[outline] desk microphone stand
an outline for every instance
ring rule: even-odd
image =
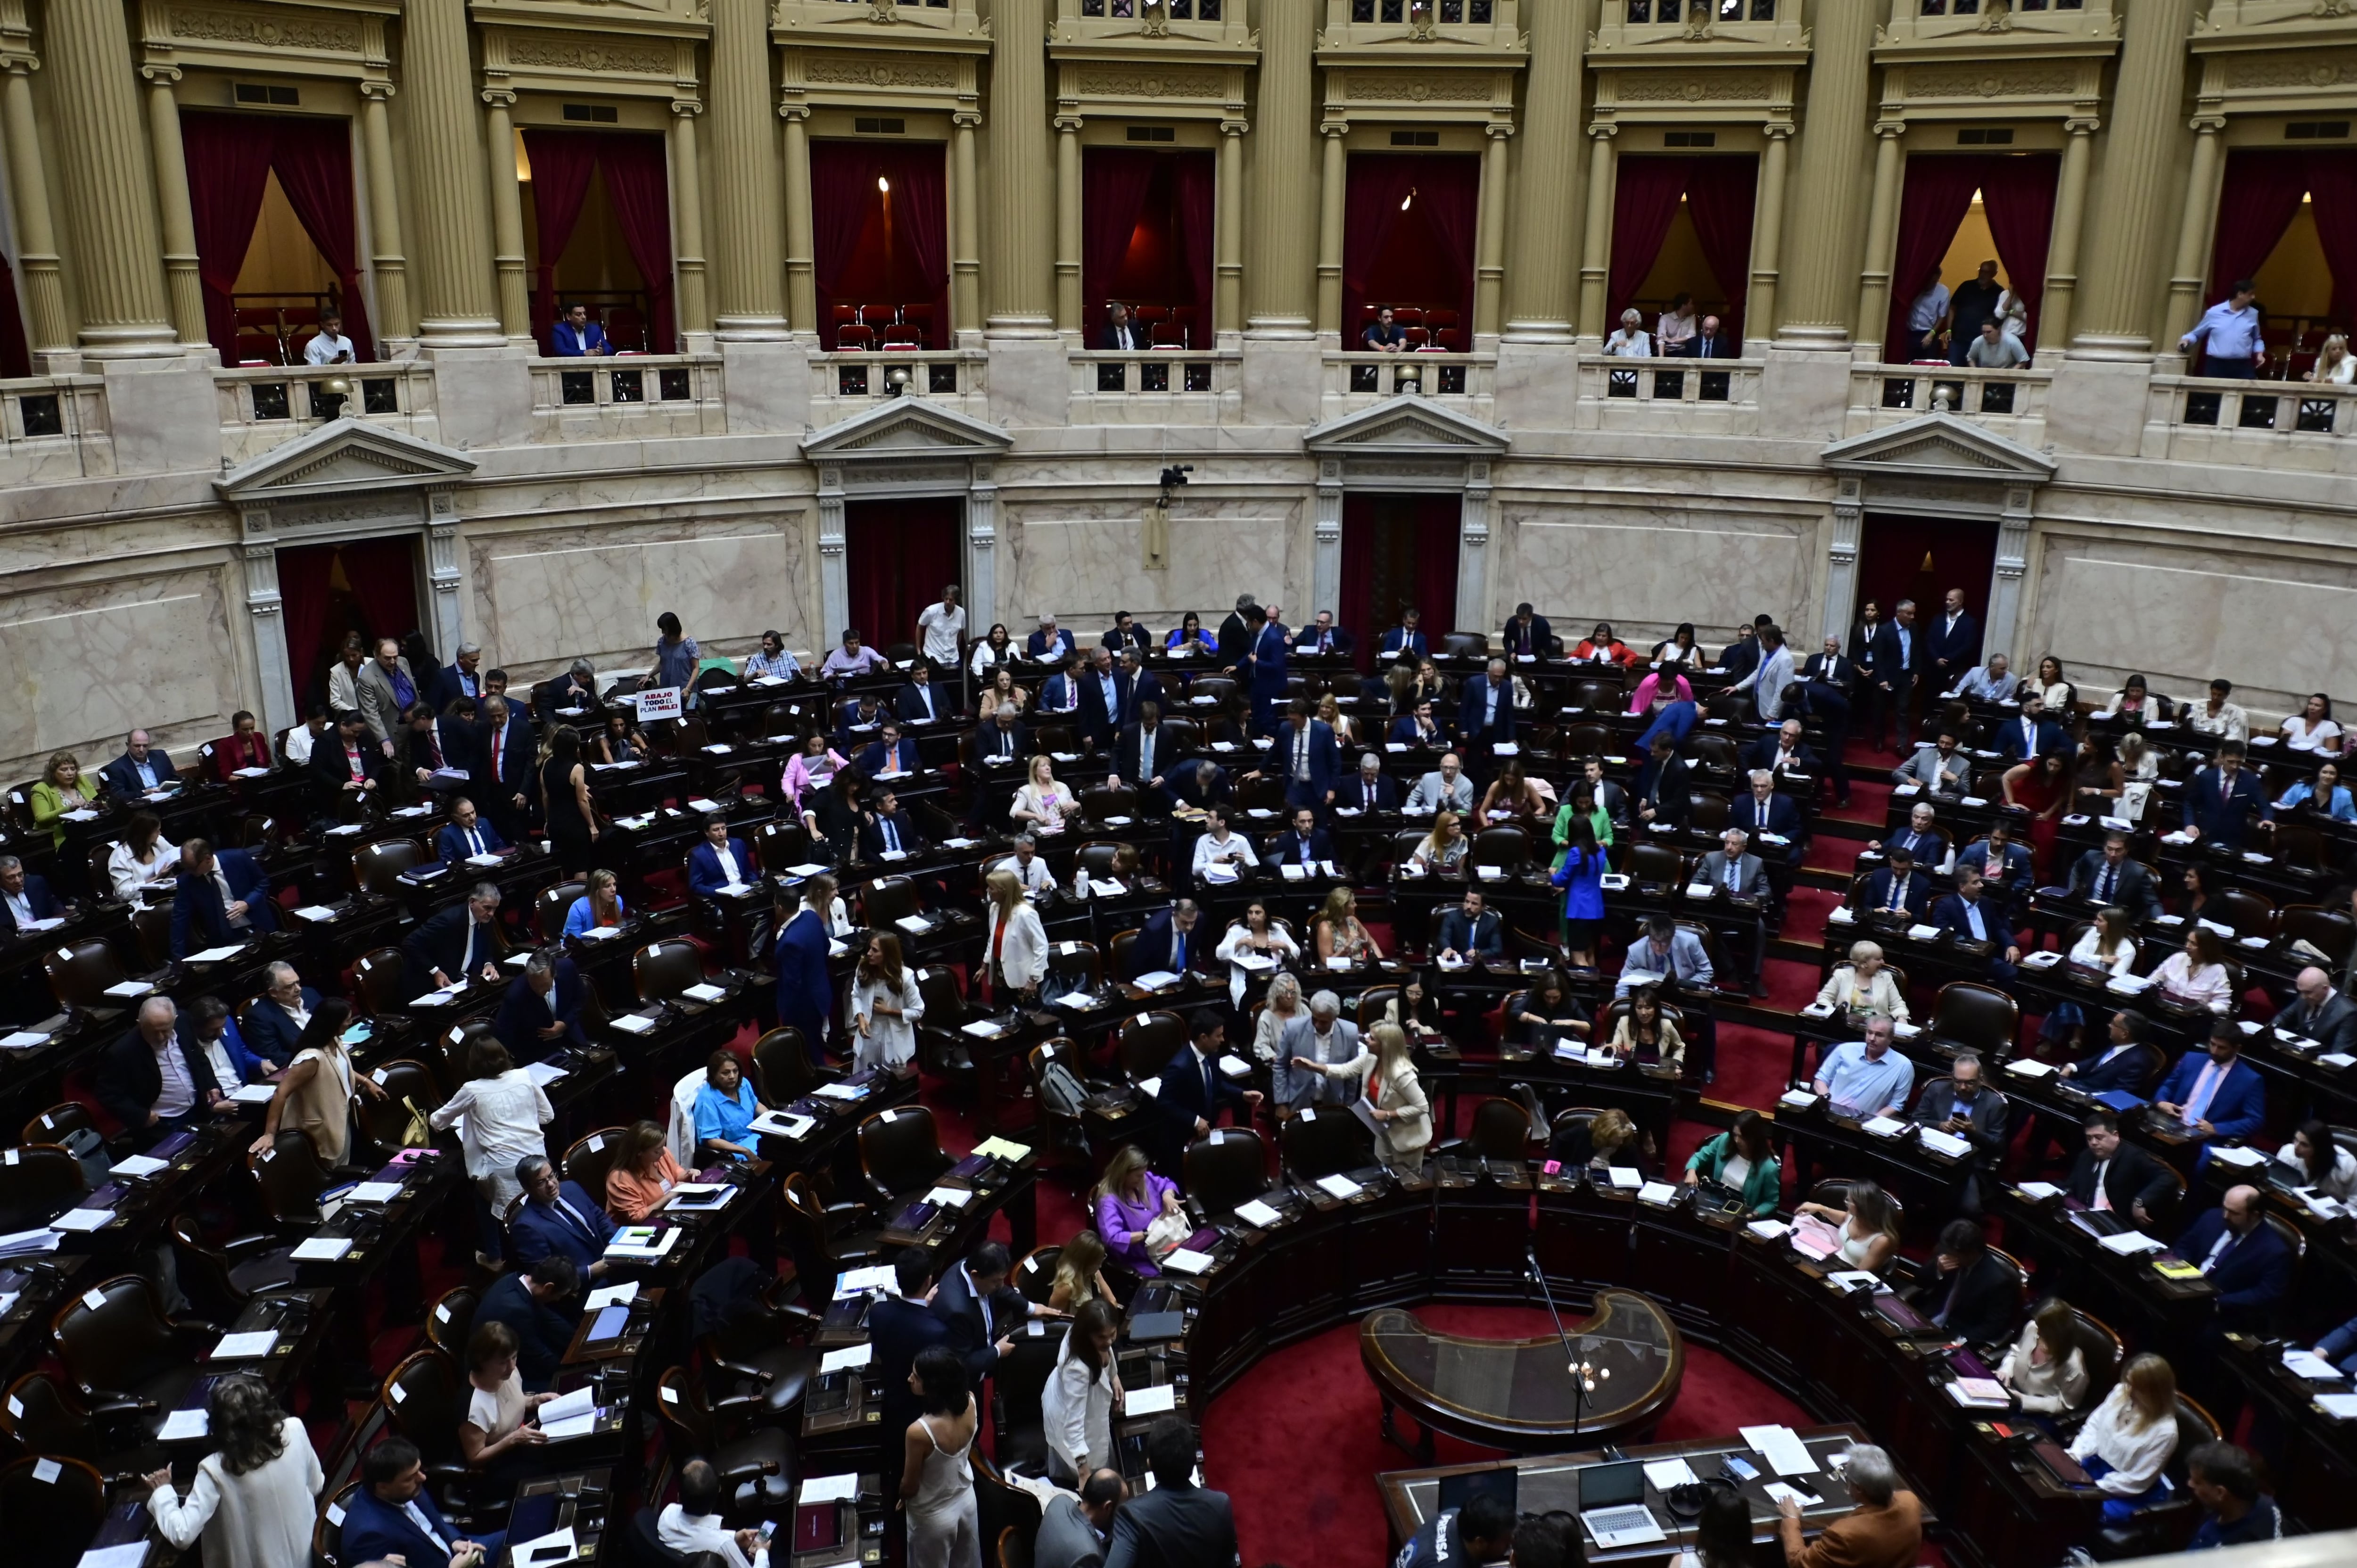
[[[1575,1410],[1572,1435],[1576,1437],[1580,1434],[1586,1400],[1595,1392],[1598,1378],[1609,1379],[1609,1368],[1598,1369],[1590,1362],[1582,1361],[1567,1336],[1543,1272],[1536,1261],[1534,1250],[1526,1249],[1526,1261],[1530,1276],[1538,1285],[1566,1356],[1567,1367],[1573,1377]]]

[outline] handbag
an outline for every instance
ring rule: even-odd
[[[405,1148],[423,1148],[434,1146],[434,1135],[427,1117],[415,1104],[413,1097],[404,1095],[402,1102],[409,1113],[401,1142]]]
[[[1150,1258],[1158,1263],[1184,1244],[1195,1231],[1192,1224],[1183,1213],[1165,1212],[1155,1219],[1145,1232],[1145,1245]]]

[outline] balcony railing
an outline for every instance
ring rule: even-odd
[[[369,362],[337,366],[273,366],[219,369],[213,372],[224,456],[234,466],[339,418],[350,416],[430,439],[438,439],[432,371],[414,362]]]
[[[1073,351],[1069,354],[1070,420],[1076,424],[1164,424],[1212,426],[1241,415],[1241,358],[1236,352],[1173,349],[1141,351]]]
[[[620,356],[609,359],[538,359],[530,363],[535,440],[726,434],[722,360],[716,355]]]
[[[2357,387],[2300,382],[2155,376],[2150,382],[2143,456],[2250,465],[2357,475]]]
[[[64,481],[114,472],[111,428],[103,379],[94,374],[0,381],[0,483],[14,485]]]
[[[1412,394],[1430,398],[1484,420],[1491,418],[1494,402],[1496,358],[1494,354],[1424,352],[1405,353],[1329,352],[1323,355],[1323,413],[1328,419],[1373,405],[1398,395]]]
[[[2011,439],[2033,442],[2041,439],[2053,372],[2046,370],[2020,369],[1994,370],[1911,365],[1861,365],[1853,370],[1848,429],[1852,435],[1900,424],[1928,413],[1943,412],[1983,424]]]
[[[1692,360],[1680,358],[1630,359],[1590,353],[1581,355],[1575,371],[1576,405],[1568,413],[1572,427],[1581,429],[1669,431],[1727,435],[1752,435],[1756,426],[1761,362],[1743,360]]]

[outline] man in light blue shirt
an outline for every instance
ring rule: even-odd
[[[1728,689],[1734,691],[1755,688],[1756,709],[1761,723],[1771,725],[1778,723],[1781,715],[1784,689],[1793,682],[1794,661],[1780,628],[1772,625],[1759,629],[1758,638],[1763,650],[1759,664],[1743,680]]]
[[[2010,674],[2008,658],[2001,652],[1989,655],[1985,664],[1967,672],[1950,695],[1993,704],[2011,700],[2020,686],[2019,679]]]
[[[2201,349],[2195,373],[2208,378],[2253,379],[2265,356],[2260,314],[2255,306],[2255,284],[2246,278],[2234,283],[2230,298],[2211,306],[2179,343],[2180,352],[2191,352],[2198,342]]]
[[[1813,1089],[1827,1098],[1832,1110],[1842,1115],[1862,1120],[1878,1115],[1895,1117],[1900,1115],[1912,1090],[1913,1066],[1907,1058],[1891,1050],[1894,1026],[1888,1016],[1878,1014],[1867,1019],[1864,1041],[1846,1042],[1823,1058]]]

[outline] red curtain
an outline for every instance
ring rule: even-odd
[[[537,227],[537,252],[533,306],[534,326],[549,353],[554,354],[553,328],[556,316],[553,276],[576,229],[598,159],[597,134],[527,127],[522,133],[532,174],[531,185]]]
[[[1906,161],[1903,194],[1890,285],[1890,307],[1886,328],[1886,362],[1904,363],[1917,357],[1908,333],[1909,310],[1930,272],[1941,263],[1994,160],[1976,155],[1910,156]]]
[[[1415,208],[1420,211],[1435,242],[1434,261],[1452,270],[1458,318],[1459,347],[1469,349],[1475,286],[1475,235],[1480,197],[1479,163],[1474,157],[1426,159],[1427,168],[1417,180]]]
[[[340,119],[272,117],[271,163],[292,210],[338,279],[346,336],[351,338],[358,360],[375,359],[361,278],[361,262],[354,213],[354,185],[349,122]]]
[[[2357,153],[2332,152],[2309,154],[2311,209],[2327,264],[2334,278],[2333,320],[2344,329],[2357,314]]]
[[[1340,543],[1340,575],[1334,611],[1337,624],[1352,632],[1356,642],[1356,662],[1362,671],[1372,667],[1370,651],[1391,623],[1392,607],[1372,604],[1376,550],[1373,541],[1376,497],[1361,493],[1346,493]]]
[[[1422,159],[1402,155],[1358,154],[1350,156],[1347,162],[1341,340],[1346,348],[1357,347],[1368,280],[1401,213],[1402,204],[1415,187]]]
[[[2028,315],[2025,348],[2035,346],[2047,258],[2050,245],[2052,212],[2061,161],[2056,154],[1991,157],[1979,187],[1997,259],[2002,262],[2011,290],[2024,303]]]
[[[2254,276],[2286,233],[2309,185],[2309,156],[2300,152],[2236,152],[2229,154],[2219,199],[2208,304],[2223,297],[2234,282]]]
[[[1688,158],[1632,156],[1617,159],[1608,293],[1607,333],[1620,328],[1621,313],[1628,307],[1654,264],[1686,189],[1695,161]]]
[[[13,272],[5,256],[0,256],[0,376],[21,378],[31,374],[28,348]]]
[[[1212,155],[1189,152],[1172,156],[1176,200],[1179,217],[1179,240],[1198,318],[1192,348],[1212,348],[1211,312],[1214,295],[1213,258],[1215,172]]]
[[[1467,629],[1457,627],[1458,569],[1461,531],[1462,499],[1458,494],[1437,494],[1419,497],[1416,520],[1416,557],[1420,622],[1437,651],[1437,637],[1445,630]]]
[[[1095,348],[1106,318],[1107,297],[1139,223],[1159,165],[1158,155],[1149,151],[1110,147],[1085,149],[1082,162],[1082,320],[1087,348]]]
[[[650,343],[654,353],[675,353],[679,347],[674,317],[666,145],[660,134],[608,133],[597,138],[597,151],[608,195],[626,246],[650,292]]]
[[[895,147],[852,142],[819,142],[810,147],[814,226],[814,277],[823,348],[837,347],[833,314],[836,303],[927,303],[932,306],[927,347],[942,348],[949,344],[945,145],[927,143]],[[881,207],[880,177],[891,184],[894,253],[887,259],[883,291],[896,299],[877,301],[876,278],[854,279],[848,275],[866,231]]]
[[[1757,177],[1757,160],[1748,156],[1694,159],[1685,184],[1686,208],[1706,263],[1727,302],[1720,315],[1722,334],[1731,345],[1739,347],[1749,276]]]
[[[952,497],[894,501],[854,502],[845,507],[846,569],[850,622],[869,644],[879,649],[914,639],[916,617],[937,597],[943,584],[963,581],[961,532],[963,502]],[[824,628],[830,642],[840,636],[844,627]]]
[[[947,247],[946,144],[923,144],[879,148],[879,162],[892,187],[895,234],[901,248],[894,259],[893,274],[905,291],[903,303],[931,303],[932,309],[926,347],[943,349],[951,344],[948,317],[949,263]],[[919,610],[931,599],[919,602]]]
[[[420,627],[416,588],[416,540],[409,535],[354,541],[339,546],[344,574],[372,637],[399,637]]]
[[[239,363],[232,292],[253,236],[272,163],[274,140],[271,117],[183,111],[180,125],[190,190],[208,334],[227,366]]]
[[[837,347],[832,307],[845,290],[845,272],[879,198],[876,187],[877,170],[870,144],[817,141],[809,149],[813,191],[815,286],[823,346],[830,350]]]
[[[327,650],[320,646],[330,607],[330,583],[336,552],[335,546],[307,546],[276,551],[276,569],[293,693],[298,711],[307,711],[307,703],[315,694],[324,698],[325,685],[317,683]]]
[[[1480,159],[1473,155],[1352,154],[1347,163],[1342,338],[1345,348],[1356,348],[1367,304],[1403,301],[1429,305],[1449,300],[1459,312],[1459,332],[1469,335],[1473,289],[1472,239],[1479,202]]]

